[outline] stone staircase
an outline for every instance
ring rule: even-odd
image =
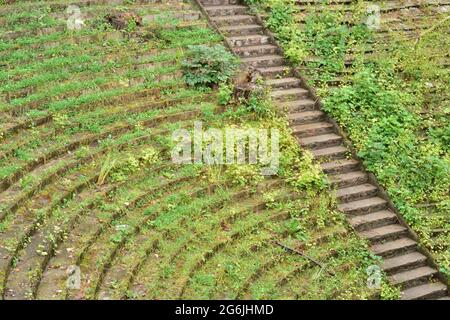
[[[239,56],[244,65],[257,67],[263,76],[267,85],[271,88],[271,96],[277,106],[288,111],[288,117],[294,132],[301,146],[310,149],[335,187],[339,204],[339,209],[345,213],[350,223],[361,237],[368,239],[371,244],[371,251],[385,259],[381,267],[387,274],[391,283],[400,286],[402,291],[402,299],[448,299],[448,288],[428,254],[419,247],[414,235],[406,225],[401,222],[390,202],[379,187],[373,177],[364,171],[359,160],[351,156],[350,150],[335,123],[320,109],[320,105],[312,92],[302,84],[304,83],[285,62],[281,51],[271,35],[265,30],[258,17],[250,13],[248,7],[235,0],[196,0],[213,27],[221,33],[232,51]]]

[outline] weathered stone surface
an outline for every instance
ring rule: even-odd
[[[376,212],[364,215],[351,217],[349,220],[350,223],[356,230],[361,231],[369,230],[380,227],[386,225],[394,223],[398,220],[395,214],[388,210],[382,210]]]
[[[382,269],[389,274],[391,274],[402,271],[406,271],[425,265],[426,261],[427,261],[427,257],[422,254],[418,252],[414,252],[403,255],[396,256],[388,259],[385,259],[382,264]]]
[[[407,229],[399,224],[395,223],[390,225],[375,228],[365,231],[359,233],[363,238],[367,239],[373,243],[377,243],[383,241],[397,239],[407,234]]]
[[[434,275],[438,272],[436,269],[426,266],[398,273],[389,277],[389,280],[395,285],[399,285],[403,288],[409,288],[419,284],[423,284]]]
[[[441,283],[428,283],[423,285],[422,285],[404,290],[400,299],[405,300],[432,299],[437,298],[447,294],[447,286]],[[448,299],[449,297],[447,296],[440,299]]]
[[[105,17],[106,21],[112,25],[112,26],[118,30],[122,30],[127,28],[130,22],[131,24],[133,21],[136,25],[141,26],[142,24],[142,18],[138,15],[134,13],[128,12],[120,12],[116,13],[111,13],[106,15]]]
[[[336,196],[340,202],[348,202],[362,199],[374,196],[377,194],[378,190],[374,185],[367,183],[363,184],[352,186],[341,188],[336,191]]]
[[[403,254],[411,251],[416,248],[417,244],[418,243],[413,240],[405,237],[400,239],[386,242],[387,243],[377,244],[371,246],[371,250],[376,254],[381,256],[387,258],[397,255]]]
[[[242,99],[244,100],[248,100],[252,92],[259,91],[257,90],[263,89],[257,84],[258,80],[261,76],[258,70],[252,67],[248,67],[248,68],[241,72],[236,75],[233,79],[234,86],[233,97],[235,101]]]
[[[333,128],[334,128],[332,124],[328,122],[323,121],[321,122],[317,122],[300,125],[293,127],[293,133],[300,137],[307,137],[319,135],[333,132]]]

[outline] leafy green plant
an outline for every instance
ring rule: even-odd
[[[383,300],[396,300],[400,299],[401,294],[400,293],[400,289],[397,287],[393,287],[386,284],[386,282],[382,282],[381,287],[380,298]]]
[[[318,165],[313,163],[313,157],[311,153],[306,151],[303,155],[301,161],[297,161],[297,166],[296,164],[295,170],[290,177],[287,177],[287,182],[291,184],[294,187],[300,190],[315,190],[317,191],[324,190],[327,185],[327,181],[322,171]]]
[[[210,46],[202,45],[188,47],[187,58],[182,63],[184,78],[187,84],[191,86],[212,86],[228,80],[233,74],[238,64],[237,59],[228,51],[221,45]]]
[[[254,165],[233,164],[228,166],[225,171],[225,176],[228,178],[232,185],[241,186],[248,186],[255,185],[259,182],[263,180],[263,176],[260,173],[258,166]]]
[[[233,90],[232,84],[229,84],[224,82],[219,85],[218,100],[218,102],[222,105],[226,105],[230,102],[232,98]]]
[[[97,185],[101,185],[103,184],[110,173],[115,167],[117,162],[115,158],[114,160],[112,154],[108,154],[103,162],[102,166],[101,167],[97,182]]]
[[[98,135],[94,143],[57,156],[45,175],[24,174],[24,192],[36,191],[30,199],[35,206],[33,219],[23,219],[24,208],[9,213],[0,224],[4,246],[11,254],[11,273],[31,270],[29,288],[45,278],[39,271],[48,263],[53,264],[61,240],[67,244],[67,258],[79,256],[83,271],[84,298],[95,298],[97,290],[101,297],[106,289],[110,298],[142,298],[145,291],[148,298],[172,298],[183,284],[186,298],[236,298],[239,294],[255,298],[365,298],[369,295],[364,281],[366,264],[371,262],[365,245],[351,232],[342,236],[344,216],[335,209],[332,193],[316,189],[322,173],[311,167],[288,128],[287,122],[263,96],[256,95],[245,101],[230,101],[232,88],[222,83],[219,91],[204,87],[183,88],[184,82],[160,79],[178,72],[187,45],[213,44],[222,39],[207,27],[187,27],[177,21],[158,21],[150,27],[157,29],[151,41],[140,41],[140,35],[108,39],[111,28],[96,23],[103,17],[105,8],[90,5],[87,13],[94,18],[79,34],[58,33],[54,36],[34,36],[34,31],[54,24],[39,12],[19,8],[4,19],[3,30],[25,31],[23,37],[0,43],[3,62],[10,67],[0,72],[1,92],[37,89],[26,95],[15,95],[10,102],[0,103],[1,112],[17,111],[16,107],[23,108],[30,119],[54,115],[49,122],[10,135],[6,131],[0,152],[17,151],[1,160],[0,177],[7,177],[24,167],[38,148],[46,153],[74,139]],[[187,126],[192,118],[169,122],[163,118],[192,113],[208,127],[277,128],[280,132],[280,165],[278,177],[262,177],[258,165],[237,167],[222,165],[175,165],[159,154],[174,146],[167,131]],[[46,259],[27,269],[18,255],[33,238],[13,231],[18,225],[32,223],[38,234],[46,234],[35,258]],[[319,267],[309,264],[299,255],[291,254],[271,243],[274,237],[320,261],[337,275],[331,278]],[[282,28],[292,40],[292,54],[300,62],[304,48],[300,30]],[[163,4],[156,9],[151,6],[138,6],[139,15],[156,14],[171,18]],[[58,298],[78,293],[66,291],[64,283],[53,283],[63,289],[53,297]],[[40,188],[41,182],[53,172],[58,179]],[[218,115],[218,100],[230,107]],[[126,12],[134,1],[130,0],[117,9]],[[8,283],[7,275],[0,269],[0,283]],[[0,206],[3,215],[11,202],[7,199]],[[90,41],[78,41],[77,36],[94,35]],[[56,172],[72,163],[77,165],[67,172]],[[100,173],[100,188],[90,183]],[[122,275],[122,270],[133,270],[132,277]],[[248,0],[253,3],[267,4],[271,1]],[[6,117],[5,124],[21,119]],[[289,194],[295,194],[295,202],[285,198]],[[70,235],[80,227],[80,237]],[[134,278],[141,284],[137,293]],[[165,103],[154,108],[153,101]],[[48,194],[52,196],[50,204],[44,196]],[[110,128],[116,133],[105,137]],[[119,53],[125,59],[112,59]],[[309,175],[298,175],[299,168]],[[64,22],[51,18],[63,27]],[[293,184],[284,182],[291,176]],[[278,21],[283,24],[282,11]],[[5,289],[0,284],[0,295]]]
[[[256,115],[259,118],[268,117],[273,113],[273,109],[271,103],[268,99],[264,92],[261,92],[253,91],[248,100],[249,101],[245,101],[244,107],[248,113]]]
[[[289,25],[294,22],[295,2],[293,1],[276,0],[272,0],[270,8],[271,9],[271,13],[266,22],[268,27],[276,31],[279,31],[287,25]]]

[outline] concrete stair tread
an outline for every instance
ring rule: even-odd
[[[299,138],[299,140],[302,145],[306,145],[318,142],[320,142],[332,140],[340,140],[343,138],[342,137],[333,133],[329,133],[331,134],[326,134],[313,136],[309,137]]]
[[[427,260],[427,257],[418,252],[414,252],[406,254],[397,256],[387,259],[384,260],[381,266],[383,270],[387,272],[394,269],[406,266],[411,264],[423,262]]]
[[[361,225],[385,219],[395,219],[396,215],[392,212],[388,210],[383,210],[379,211],[363,215],[356,216],[352,217],[350,217],[349,221],[351,225],[355,228],[356,228]]]
[[[401,295],[401,299],[404,300],[410,300],[419,299],[423,297],[425,298],[428,296],[435,294],[445,294],[447,289],[447,288],[444,284],[436,282],[437,283],[429,283],[418,286],[413,287],[402,291]]]
[[[322,163],[319,165],[321,165],[323,170],[333,169],[334,168],[347,165],[357,165],[359,164],[358,160],[352,159],[342,159],[338,160],[329,162]]]
[[[232,31],[244,29],[262,29],[262,26],[254,24],[249,24],[251,25],[240,25],[224,26],[220,27],[219,30],[224,31]]]
[[[362,208],[367,207],[375,206],[378,205],[385,204],[388,202],[387,201],[379,197],[373,197],[365,199],[354,201],[338,205],[339,210],[343,211],[344,212]]]
[[[346,181],[359,178],[367,178],[368,176],[367,174],[361,171],[356,171],[352,172],[335,175],[330,177],[330,181],[333,183],[338,183],[344,181]],[[343,148],[346,150],[347,150],[345,147]]]
[[[238,20],[251,19],[255,17],[251,15],[234,15],[232,16],[217,16],[211,17],[212,20],[216,22],[234,20]],[[213,6],[208,6],[211,7]]]
[[[373,185],[368,183],[364,183],[364,184],[348,187],[343,188],[339,188],[336,192],[336,195],[339,197],[344,195],[353,194],[357,194],[363,192],[372,191],[377,190],[377,187]]]
[[[291,113],[288,115],[288,119],[290,120],[309,119],[320,118],[324,116],[325,115],[323,111],[317,110],[313,110],[309,111],[306,111]],[[305,89],[302,89],[302,91],[296,91],[294,92],[302,93],[306,91]],[[296,89],[291,89],[294,90],[298,90]]]
[[[331,123],[323,121],[320,122],[310,123],[305,124],[297,125],[292,128],[294,133],[296,133],[311,130],[326,128],[333,128],[333,126]]]
[[[245,9],[249,8],[247,6],[239,5],[208,5],[204,7],[206,8],[205,9],[209,11],[210,10],[221,10],[238,9]]]
[[[365,231],[360,232],[359,234],[363,237],[369,240],[374,240],[403,233],[407,231],[407,228],[404,227],[397,223],[393,224],[376,228]]]
[[[288,89],[284,89],[274,90],[270,93],[271,97],[279,97],[284,95],[295,94],[306,94],[308,91],[306,89],[298,88],[292,88]]]
[[[270,44],[250,44],[252,45],[234,47],[234,51],[241,57],[252,57],[266,55],[278,54],[280,52],[279,51],[278,47]]]
[[[220,5],[231,4],[238,3],[238,0],[205,0],[201,0],[201,3],[203,3],[203,5]]]
[[[436,299],[438,300],[450,300],[450,297],[449,296],[445,296],[443,297]]]
[[[261,38],[268,39],[268,36],[256,34],[257,35],[241,35],[226,37],[232,41],[243,40],[245,40],[251,38],[256,39]],[[244,45],[243,47],[245,47]],[[250,47],[249,45],[248,47]]]
[[[265,81],[266,84],[270,86],[283,84],[288,83],[298,83],[301,81],[297,78],[293,77],[287,77],[285,78],[269,79]]]
[[[244,15],[248,14],[248,8],[247,6],[239,5],[214,5],[210,6],[205,6],[205,9],[209,16],[223,16],[240,15]]]
[[[227,38],[230,42],[233,47],[233,48],[250,47],[256,45],[262,45],[270,43],[270,39],[268,36],[260,34],[256,34],[252,35],[231,35],[227,36]]]
[[[243,51],[256,50],[273,49],[279,48],[277,46],[270,44],[265,44],[263,45],[258,45],[244,46],[234,49],[239,52]]]
[[[419,279],[425,277],[430,277],[438,272],[437,271],[437,270],[433,268],[426,266],[422,267],[420,267],[410,270],[398,273],[391,276],[389,278],[392,284],[396,285],[400,284],[417,279]]]
[[[393,251],[401,249],[413,247],[417,245],[417,242],[411,239],[407,238],[400,238],[402,239],[393,240],[380,244],[376,244],[371,246],[371,250],[376,254],[378,255],[382,255],[387,253]]]
[[[324,157],[329,156],[333,154],[340,153],[345,153],[349,150],[347,148],[341,145],[342,146],[325,147],[327,148],[316,149],[311,151],[316,158],[320,157]]]
[[[300,79],[299,79],[292,77],[288,77],[286,78],[272,79],[268,79],[265,81],[267,86],[272,87],[272,89],[285,88],[292,88],[300,86]]]
[[[279,55],[265,55],[261,56],[249,57],[241,58],[241,60],[242,62],[247,63],[257,62],[262,61],[278,59],[283,59],[283,57]]]
[[[300,99],[302,100],[297,100],[284,102],[280,103],[280,107],[286,109],[290,110],[288,109],[302,108],[310,106],[310,107],[314,107],[315,105],[315,101],[310,99]]]
[[[264,74],[265,73],[278,73],[276,72],[282,73],[286,72],[286,73],[290,72],[290,68],[287,66],[274,66],[270,67],[262,67],[258,68],[259,71]]]

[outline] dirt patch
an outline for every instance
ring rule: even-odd
[[[122,13],[124,12],[118,12],[120,13],[115,13],[107,14],[105,17],[106,21],[112,25],[115,29],[120,30],[126,29],[130,24],[130,23],[134,23],[137,26],[142,26],[142,17],[134,13],[128,12]]]
[[[250,67],[236,75],[233,79],[234,87],[233,98],[237,101],[240,99],[249,100],[250,94],[258,88],[257,81],[262,77],[258,70],[252,67]]]

